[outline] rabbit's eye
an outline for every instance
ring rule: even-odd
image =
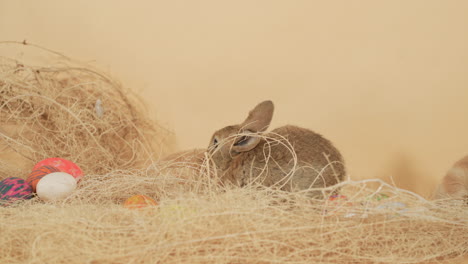
[[[218,143],[218,142],[217,138],[214,138],[213,140],[213,144],[215,147]]]
[[[243,136],[233,145],[237,146],[242,145],[246,143],[247,143],[248,138],[247,136]]]

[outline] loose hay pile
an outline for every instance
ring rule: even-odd
[[[149,120],[142,103],[129,91],[123,88],[120,84],[101,73],[61,57],[59,61],[53,61],[47,66],[29,66],[21,61],[5,57],[0,57],[0,145],[2,152],[15,153],[17,158],[24,162],[24,167],[29,167],[39,160],[49,157],[60,157],[73,160],[89,173],[98,173],[103,174],[116,169],[130,169],[154,159],[155,150],[165,150],[171,139],[168,131]],[[8,167],[7,174],[18,172],[18,159],[12,164],[5,162],[0,163],[2,167]]]
[[[202,179],[196,184],[181,185],[180,180],[169,175],[158,175],[157,169],[130,173],[119,172],[110,175],[94,176],[85,178],[80,189],[66,201],[56,204],[44,204],[36,200],[29,201],[19,207],[2,209],[0,248],[1,263],[241,263],[417,263],[449,259],[461,261],[460,257],[467,253],[468,213],[457,205],[431,203],[398,189],[383,185],[380,191],[388,194],[390,201],[404,201],[408,206],[408,210],[378,209],[367,199],[376,194],[374,189],[367,187],[365,182],[346,182],[343,191],[350,198],[349,203],[333,206],[323,201],[310,201],[304,195],[255,188],[233,189],[222,189],[208,184],[209,179]],[[122,207],[120,201],[136,193],[143,194],[160,199],[160,206],[141,210],[129,210]]]
[[[341,201],[311,200],[301,193],[290,193],[254,186],[240,189],[219,186],[205,164],[188,164],[186,160],[177,160],[173,171],[167,162],[156,162],[144,169],[137,169],[158,147],[152,148],[144,135],[154,133],[150,122],[134,112],[133,102],[122,100],[122,94],[113,90],[112,81],[99,78],[91,80],[81,77],[64,85],[71,90],[81,87],[79,92],[55,92],[38,90],[36,83],[58,84],[70,71],[50,73],[46,77],[38,77],[33,68],[22,66],[20,72],[3,63],[0,77],[1,93],[2,143],[33,162],[48,156],[59,156],[76,161],[87,173],[74,193],[64,201],[46,204],[36,198],[13,206],[0,208],[0,263],[417,263],[447,261],[461,262],[468,251],[468,209],[456,201],[430,202],[410,192],[390,186],[378,180],[348,181],[341,184],[341,193],[349,198]],[[159,206],[141,210],[130,210],[122,207],[122,202],[133,194],[143,194],[158,199]],[[95,99],[99,97],[112,117],[96,117]],[[10,164],[0,163],[0,178],[11,176],[16,160],[9,159]],[[120,150],[144,149],[138,153],[128,152],[122,155]],[[89,78],[95,74],[85,70],[77,72]],[[2,128],[5,122],[14,125],[12,130]],[[385,206],[393,203],[404,203],[405,207]],[[26,101],[31,95],[39,101]],[[75,100],[73,95],[79,96],[82,100]],[[67,133],[60,134],[61,129],[66,129]],[[192,175],[178,175],[185,172]]]

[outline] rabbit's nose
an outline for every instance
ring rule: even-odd
[[[240,186],[242,188],[246,187],[248,184],[246,181],[246,180],[241,179],[240,182],[238,179],[238,186]]]

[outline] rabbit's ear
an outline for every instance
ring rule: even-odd
[[[242,135],[236,139],[232,147],[232,150],[237,153],[249,151],[257,146],[260,141],[261,137],[257,135]],[[248,133],[252,133],[252,131],[247,131]]]
[[[253,132],[262,132],[266,130],[270,124],[273,114],[274,110],[274,106],[272,101],[268,100],[261,103],[257,105],[254,109],[250,111],[248,116],[246,120],[241,124],[241,127],[246,130],[249,130]]]

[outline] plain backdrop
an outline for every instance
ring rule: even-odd
[[[448,168],[468,151],[468,1],[407,0],[376,1],[372,0],[350,1],[218,1],[122,1],[112,0],[52,1],[14,1],[0,0],[0,40],[23,40],[44,46],[80,60],[90,62],[116,77],[144,98],[154,117],[177,134],[178,149],[206,147],[213,131],[224,126],[241,122],[258,102],[269,98],[275,102],[276,110],[272,127],[288,124],[303,126],[325,135],[343,152],[351,179],[376,178],[392,179],[397,186],[414,191],[427,197]]]

